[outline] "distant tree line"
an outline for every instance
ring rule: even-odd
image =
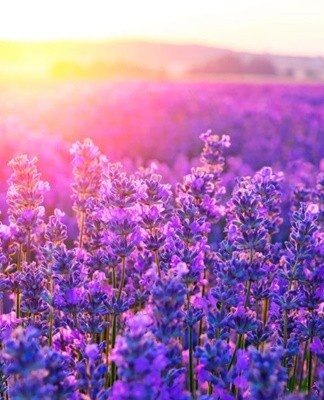
[[[272,75],[276,75],[277,72],[275,66],[268,57],[258,56],[253,57],[248,60],[243,60],[240,56],[233,54],[227,54],[211,60],[206,63],[195,67],[190,70],[191,73],[223,74],[249,74]]]

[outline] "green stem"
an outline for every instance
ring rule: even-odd
[[[313,357],[312,352],[309,347],[307,362],[308,366],[307,384],[307,388],[308,394],[310,394],[312,389],[312,365]],[[312,338],[310,338],[310,345],[312,342]]]
[[[284,310],[284,350],[287,346],[288,338],[288,311],[286,310]]]
[[[54,314],[54,311],[52,303],[53,303],[53,293],[54,291],[53,284],[52,269],[50,264],[50,276],[49,285],[50,297],[51,301],[49,313],[49,345],[51,348],[52,344],[53,332]]]
[[[20,291],[19,287],[17,287],[16,292],[16,317],[19,318],[20,318],[21,314],[20,311]],[[19,245],[19,246],[17,262],[17,271],[19,272],[21,271],[22,255],[22,244]]]
[[[283,346],[285,350],[287,346],[288,336],[288,311],[286,310],[284,310],[284,341]]]
[[[288,334],[288,311],[286,310],[284,310],[284,324],[283,341],[283,346],[285,350],[287,348]],[[287,365],[287,361],[286,357],[283,357],[282,364],[285,368]]]
[[[112,280],[113,288],[115,289],[117,287],[116,282],[116,274],[115,267],[112,267]]]
[[[110,348],[109,344],[110,338],[110,328],[108,325],[105,330],[106,350],[106,365],[107,369],[106,376],[105,387],[108,388],[110,383],[110,376],[108,372],[109,370],[109,358]],[[108,323],[108,317],[107,315],[106,320]]]
[[[232,366],[235,361],[237,352],[242,346],[243,340],[243,334],[238,334],[237,341],[234,352],[233,353],[230,363],[228,367],[228,371],[230,370]]]
[[[191,326],[189,326],[189,372],[189,388],[193,399],[195,399],[196,398],[195,389],[194,368],[193,365],[193,327]]]
[[[111,349],[114,349],[116,340],[117,332],[117,315],[115,314],[113,315],[112,326],[112,332]],[[113,385],[116,380],[117,376],[117,370],[115,362],[112,362],[111,367],[111,386]]]
[[[301,391],[303,382],[303,376],[304,364],[307,357],[308,347],[308,341],[306,341],[303,354],[301,366],[300,370],[299,383],[299,391]]]
[[[294,392],[295,388],[296,377],[298,361],[298,356],[297,354],[294,358],[293,373],[293,374],[290,379],[289,382],[288,388],[290,392]]]
[[[125,272],[126,258],[124,255],[122,258],[122,270],[121,279],[118,291],[117,300],[120,300],[122,292],[124,286],[125,276]]]

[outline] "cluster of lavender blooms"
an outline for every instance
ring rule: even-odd
[[[74,237],[68,234],[64,213],[57,209],[48,217],[42,204],[50,185],[42,180],[34,159],[19,155],[8,164],[12,171],[7,194],[8,222],[0,224],[0,399],[20,399],[205,400],[264,400],[297,399],[312,400],[324,398],[324,177],[320,173],[312,191],[298,186],[291,196],[289,215],[289,236],[282,240],[278,239],[282,224],[282,191],[284,175],[266,166],[251,176],[238,177],[232,195],[226,197],[222,177],[225,166],[224,154],[230,146],[230,139],[208,131],[200,136],[204,145],[199,164],[174,187],[163,182],[154,168],[142,168],[130,175],[124,171],[121,164],[109,162],[89,138],[71,147],[73,180],[71,197],[79,234]],[[221,240],[214,232],[221,229],[223,233]]]

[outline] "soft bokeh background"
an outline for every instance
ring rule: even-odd
[[[148,0],[130,1],[22,1],[1,1],[0,18],[0,117],[1,209],[5,215],[5,195],[10,172],[6,165],[11,158],[22,153],[38,156],[40,170],[53,189],[46,199],[49,211],[58,206],[69,212],[71,174],[69,148],[74,141],[90,137],[112,161],[122,161],[127,169],[131,171],[154,160],[165,180],[175,183],[197,163],[201,147],[199,134],[207,129],[232,135],[232,146],[228,153],[225,180],[230,191],[236,176],[249,174],[265,165],[286,171],[288,192],[296,181],[310,186],[318,170],[323,169],[324,147],[324,57],[324,3],[319,0],[309,2],[294,0],[277,1],[255,0],[153,2]]]

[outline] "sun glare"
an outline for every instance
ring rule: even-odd
[[[15,0],[0,3],[0,46],[1,76],[14,76],[18,75],[28,78],[32,76],[47,76],[49,71],[58,64],[63,64],[70,59],[69,41],[77,40],[80,44],[76,62],[86,63],[88,55],[82,53],[82,42],[112,39],[126,37],[131,38],[134,32],[141,32],[141,28],[145,30],[145,25],[141,18],[143,7],[138,8],[135,2],[122,1],[118,2],[96,0],[92,1],[77,1],[73,0],[65,1],[60,0],[56,1],[33,0],[26,2]],[[145,6],[150,7],[149,2],[145,0]],[[78,64],[72,68],[79,68]],[[28,41],[28,45],[23,44]]]
[[[52,1],[33,0],[26,2],[14,0],[6,3],[2,8],[0,19],[0,37],[12,40],[26,40],[39,41],[69,39],[77,39],[81,40],[90,39],[107,38],[127,34],[127,29],[131,29],[134,24],[134,20],[138,20],[139,14],[139,10],[136,15],[136,7],[129,3],[126,10],[131,8],[131,12],[125,12],[125,6],[124,2],[96,1],[93,2],[89,1],[85,2],[72,0],[66,1]]]
[[[192,0],[165,0],[161,2],[149,0],[121,0],[117,1],[107,0],[28,0],[0,0],[0,40],[27,40],[38,41],[72,39],[84,40],[113,39],[119,38],[212,44],[217,46],[243,50],[314,54],[321,55],[322,49],[324,4],[322,0],[313,0],[311,6],[306,2],[290,0],[274,2],[270,0],[229,0],[225,2],[214,0],[205,0],[200,3]]]

